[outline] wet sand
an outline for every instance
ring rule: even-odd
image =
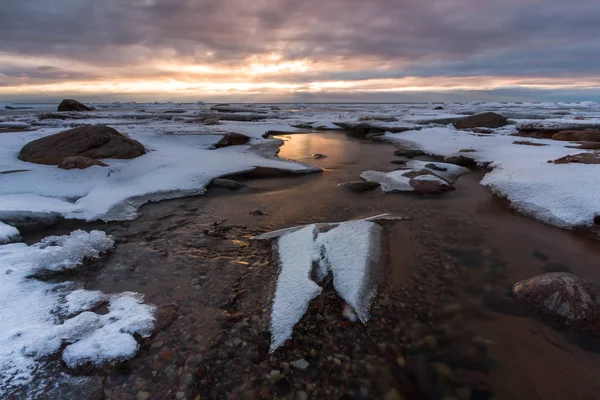
[[[593,377],[600,372],[600,354],[584,350],[571,334],[549,326],[519,308],[504,293],[515,281],[542,273],[553,262],[586,279],[600,282],[600,243],[582,235],[544,225],[512,212],[504,201],[493,197],[478,183],[485,172],[475,171],[459,179],[455,191],[439,197],[421,197],[409,194],[351,193],[336,184],[357,180],[359,173],[367,169],[394,170],[393,145],[349,138],[338,132],[290,135],[279,156],[318,165],[324,172],[305,176],[241,180],[249,186],[237,192],[212,187],[205,196],[167,201],[144,206],[139,220],[106,224],[69,221],[55,227],[27,232],[25,240],[32,243],[49,234],[63,234],[75,229],[104,229],[118,240],[116,251],[92,264],[82,276],[88,288],[112,292],[131,290],[145,293],[147,301],[157,304],[176,303],[180,308],[179,317],[172,325],[144,342],[136,359],[95,373],[103,377],[106,398],[133,399],[150,394],[150,398],[251,398],[367,398],[404,398],[595,399],[600,391],[600,383]],[[249,239],[256,234],[301,224],[355,219],[383,213],[395,213],[411,217],[410,221],[386,222],[387,244],[386,274],[367,326],[349,323],[340,315],[341,301],[331,288],[313,302],[306,316],[296,328],[293,341],[273,355],[267,356],[269,306],[277,272],[269,244]],[[305,372],[290,368],[289,363],[302,357],[312,364]],[[324,153],[329,157],[312,161],[312,153]],[[273,370],[280,371],[280,376],[270,377]],[[260,209],[265,215],[249,214]]]

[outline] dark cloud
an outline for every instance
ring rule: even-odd
[[[220,65],[234,65],[251,56],[278,53],[288,60],[308,58],[317,62],[336,60],[345,70],[287,77],[292,81],[382,78],[452,76],[516,76],[535,77],[598,76],[600,72],[600,5],[597,0],[388,0],[75,0],[34,0],[20,1],[0,0],[0,53],[59,58],[67,62],[92,64],[96,66],[119,67],[139,66],[154,58]],[[82,71],[77,73],[42,65],[17,71],[12,67],[0,65],[0,72],[10,78],[21,73],[32,79],[72,79],[74,74],[84,79],[88,74]],[[368,68],[361,67],[359,61],[368,61]]]

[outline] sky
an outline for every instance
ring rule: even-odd
[[[88,101],[220,101],[241,102],[423,101],[600,100],[600,3],[596,0],[137,0],[0,0],[0,101],[55,101],[68,96]]]

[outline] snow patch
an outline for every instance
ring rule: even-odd
[[[281,269],[274,298],[271,319],[271,329],[272,337],[270,351],[273,352],[292,336],[293,328],[300,320],[305,313],[311,300],[320,294],[322,289],[317,283],[321,281],[331,272],[334,287],[338,293],[352,308],[363,324],[368,321],[371,301],[376,292],[377,283],[374,275],[381,256],[380,247],[382,227],[372,222],[360,220],[344,222],[337,224],[313,224],[285,234],[277,240],[277,249]]]
[[[4,223],[0,221],[0,245],[2,245],[10,242],[14,240],[19,236],[19,232],[18,229],[12,226],[5,224]]]
[[[591,226],[595,216],[599,214],[598,201],[600,197],[600,165],[568,164],[557,165],[547,162],[569,155],[581,153],[587,151],[566,148],[565,143],[551,140],[535,140],[547,146],[522,146],[513,144],[515,136],[499,135],[478,136],[446,127],[407,132],[392,135],[386,134],[385,139],[393,142],[416,147],[429,154],[444,156],[451,155],[464,148],[472,148],[477,151],[467,154],[481,165],[488,164],[494,169],[484,177],[480,184],[488,187],[493,193],[508,199],[516,210],[549,224],[564,228],[573,228],[579,226]]]
[[[68,365],[77,365],[84,360],[94,364],[106,361],[114,361],[133,356],[138,348],[131,334],[149,335],[154,325],[154,307],[141,304],[141,295],[130,293],[111,295],[81,290],[72,282],[54,283],[37,280],[33,276],[42,271],[60,271],[76,268],[86,258],[93,258],[113,247],[114,241],[103,232],[95,231],[90,232],[74,231],[69,235],[48,237],[36,244],[29,246],[23,243],[0,245],[0,318],[3,327],[0,331],[0,398],[6,398],[19,386],[27,385],[45,365],[42,357],[57,353],[63,344],[68,344],[63,357]],[[102,315],[87,311],[105,300],[109,300],[109,314]],[[117,343],[115,331],[128,336],[131,340],[120,337],[121,341]],[[115,351],[115,346],[124,345],[128,340],[130,344]]]

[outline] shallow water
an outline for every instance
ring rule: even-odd
[[[26,239],[31,242],[48,234],[61,234],[76,228],[105,230],[117,238],[117,250],[95,264],[83,277],[89,288],[112,292],[131,290],[145,293],[148,301],[158,304],[175,302],[181,306],[180,316],[172,325],[143,346],[138,356],[124,367],[103,372],[108,376],[105,386],[109,398],[135,398],[137,392],[148,391],[155,398],[172,398],[179,390],[194,398],[190,388],[197,367],[193,357],[208,350],[221,333],[222,311],[246,307],[255,310],[265,328],[275,275],[269,246],[249,239],[254,234],[301,224],[357,219],[383,213],[395,213],[407,216],[412,220],[386,224],[388,239],[386,280],[375,306],[389,292],[412,290],[409,283],[425,288],[418,294],[408,294],[426,300],[432,312],[445,305],[440,293],[451,292],[450,301],[461,310],[442,323],[454,326],[463,335],[479,336],[494,343],[488,348],[495,367],[476,371],[497,399],[598,398],[600,383],[595,377],[600,373],[600,355],[583,349],[568,333],[549,327],[532,316],[514,313],[513,305],[502,295],[513,282],[543,273],[547,263],[559,263],[581,277],[600,282],[600,247],[597,241],[533,221],[510,210],[506,202],[491,195],[479,182],[485,172],[475,171],[460,178],[454,191],[438,197],[421,197],[409,194],[383,194],[380,190],[352,194],[337,184],[357,180],[362,171],[370,169],[389,171],[399,166],[392,163],[394,147],[388,144],[349,138],[339,131],[287,136],[279,157],[311,163],[323,168],[323,172],[304,176],[257,179],[238,178],[249,186],[237,192],[213,188],[204,196],[169,201],[143,206],[141,217],[136,221],[106,224],[69,222],[53,228],[30,233]],[[245,292],[242,306],[235,305],[241,286]],[[326,158],[312,160],[313,153],[327,154]],[[258,217],[249,213],[259,209],[266,214]],[[426,387],[417,387],[419,391],[431,397]],[[378,325],[375,312],[371,323]]]

